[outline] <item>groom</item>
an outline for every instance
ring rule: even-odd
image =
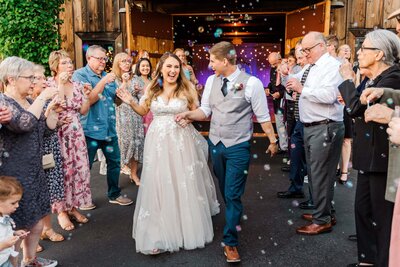
[[[223,239],[225,245],[224,252],[227,262],[240,262],[240,257],[237,249],[238,243],[238,236],[237,227],[240,223],[243,208],[241,201],[241,197],[244,192],[250,158],[250,140],[252,136],[253,128],[252,116],[254,113],[264,132],[268,135],[270,143],[267,151],[274,155],[277,151],[277,140],[271,123],[262,81],[239,70],[236,64],[236,52],[233,44],[226,42],[219,42],[210,49],[210,66],[215,73],[207,79],[201,103],[201,107],[195,110],[182,113],[176,116],[177,124],[185,124],[185,120],[204,120],[212,114],[209,135],[209,144],[214,173],[218,177],[220,190],[225,202],[226,208],[225,214],[226,220]]]

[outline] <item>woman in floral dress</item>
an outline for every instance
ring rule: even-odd
[[[64,201],[64,175],[62,167],[63,161],[57,131],[56,129],[47,131],[44,133],[43,148],[43,153],[44,155],[52,153],[55,163],[55,167],[44,170],[50,195],[50,203],[52,213],[58,213],[56,208],[58,202]],[[44,89],[46,89],[46,77],[44,76],[45,70],[43,66],[39,65],[35,65],[34,72],[36,82],[31,97],[33,100],[37,98]],[[48,239],[54,242],[59,242],[64,240],[64,237],[60,234],[54,231],[51,221],[51,214],[49,214],[43,218],[44,227],[41,235],[41,239]],[[38,245],[37,252],[44,250],[42,246]],[[51,100],[48,100],[44,106],[45,110]]]
[[[136,185],[140,185],[138,174],[137,176],[138,164],[142,162],[144,142],[144,136],[143,121],[142,117],[136,114],[126,103],[123,103],[116,108],[116,126],[121,156],[122,169],[127,167],[130,171],[130,178]],[[127,53],[119,53],[114,57],[113,71],[116,76],[116,82],[119,87],[124,87],[130,92],[133,97],[133,101],[138,103],[143,91],[142,91],[138,85],[138,79],[130,74],[132,60]]]
[[[70,219],[73,219],[79,223],[88,223],[88,218],[81,214],[77,209],[82,206],[86,207],[93,205],[90,187],[90,173],[86,142],[83,130],[80,121],[80,115],[86,114],[89,110],[90,104],[87,98],[90,89],[86,87],[84,88],[80,83],[72,82],[71,79],[74,69],[73,64],[68,54],[62,50],[51,52],[49,59],[49,64],[53,77],[48,80],[49,87],[58,87],[60,99],[65,99],[65,108],[59,115],[59,121],[60,123],[58,132],[64,163],[63,162],[64,178],[65,202],[59,202],[56,208],[59,212],[58,221],[61,227],[65,230],[69,231],[75,228]]]
[[[150,83],[151,82],[152,68],[150,60],[148,58],[142,57],[144,58],[140,58],[136,65],[137,66],[134,70],[134,74],[135,74],[134,78],[142,92],[146,92],[145,91],[147,87]],[[152,121],[154,119],[151,111],[144,116],[143,115],[144,130],[145,135]]]

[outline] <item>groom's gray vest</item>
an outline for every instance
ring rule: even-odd
[[[210,139],[214,145],[221,141],[227,148],[237,144],[250,140],[253,132],[253,126],[252,117],[253,113],[251,103],[247,102],[245,98],[245,88],[248,80],[251,76],[242,71],[234,83],[235,84],[243,84],[244,89],[235,91],[232,87],[228,87],[228,94],[224,97],[221,90],[222,84],[222,77],[215,77],[212,86],[209,102],[212,112],[211,122],[209,134]]]

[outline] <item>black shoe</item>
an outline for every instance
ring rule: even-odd
[[[347,267],[362,267],[360,266],[368,267],[372,267],[376,265],[360,265],[360,263],[354,263],[352,264],[348,264]]]
[[[311,209],[315,209],[315,206],[311,200],[309,200],[299,203],[299,206],[298,207],[302,209],[310,210]]]
[[[281,171],[286,172],[290,172],[290,166],[282,166],[281,169]]]
[[[353,241],[357,241],[357,235],[355,234],[351,235],[348,236],[348,240]]]
[[[304,193],[302,192],[283,191],[282,192],[278,192],[277,195],[278,198],[304,198]]]

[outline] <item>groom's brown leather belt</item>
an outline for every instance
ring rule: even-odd
[[[328,124],[333,122],[337,122],[329,119],[325,119],[327,120],[324,120],[316,122],[307,123],[303,123],[304,127],[316,126],[317,125]]]

